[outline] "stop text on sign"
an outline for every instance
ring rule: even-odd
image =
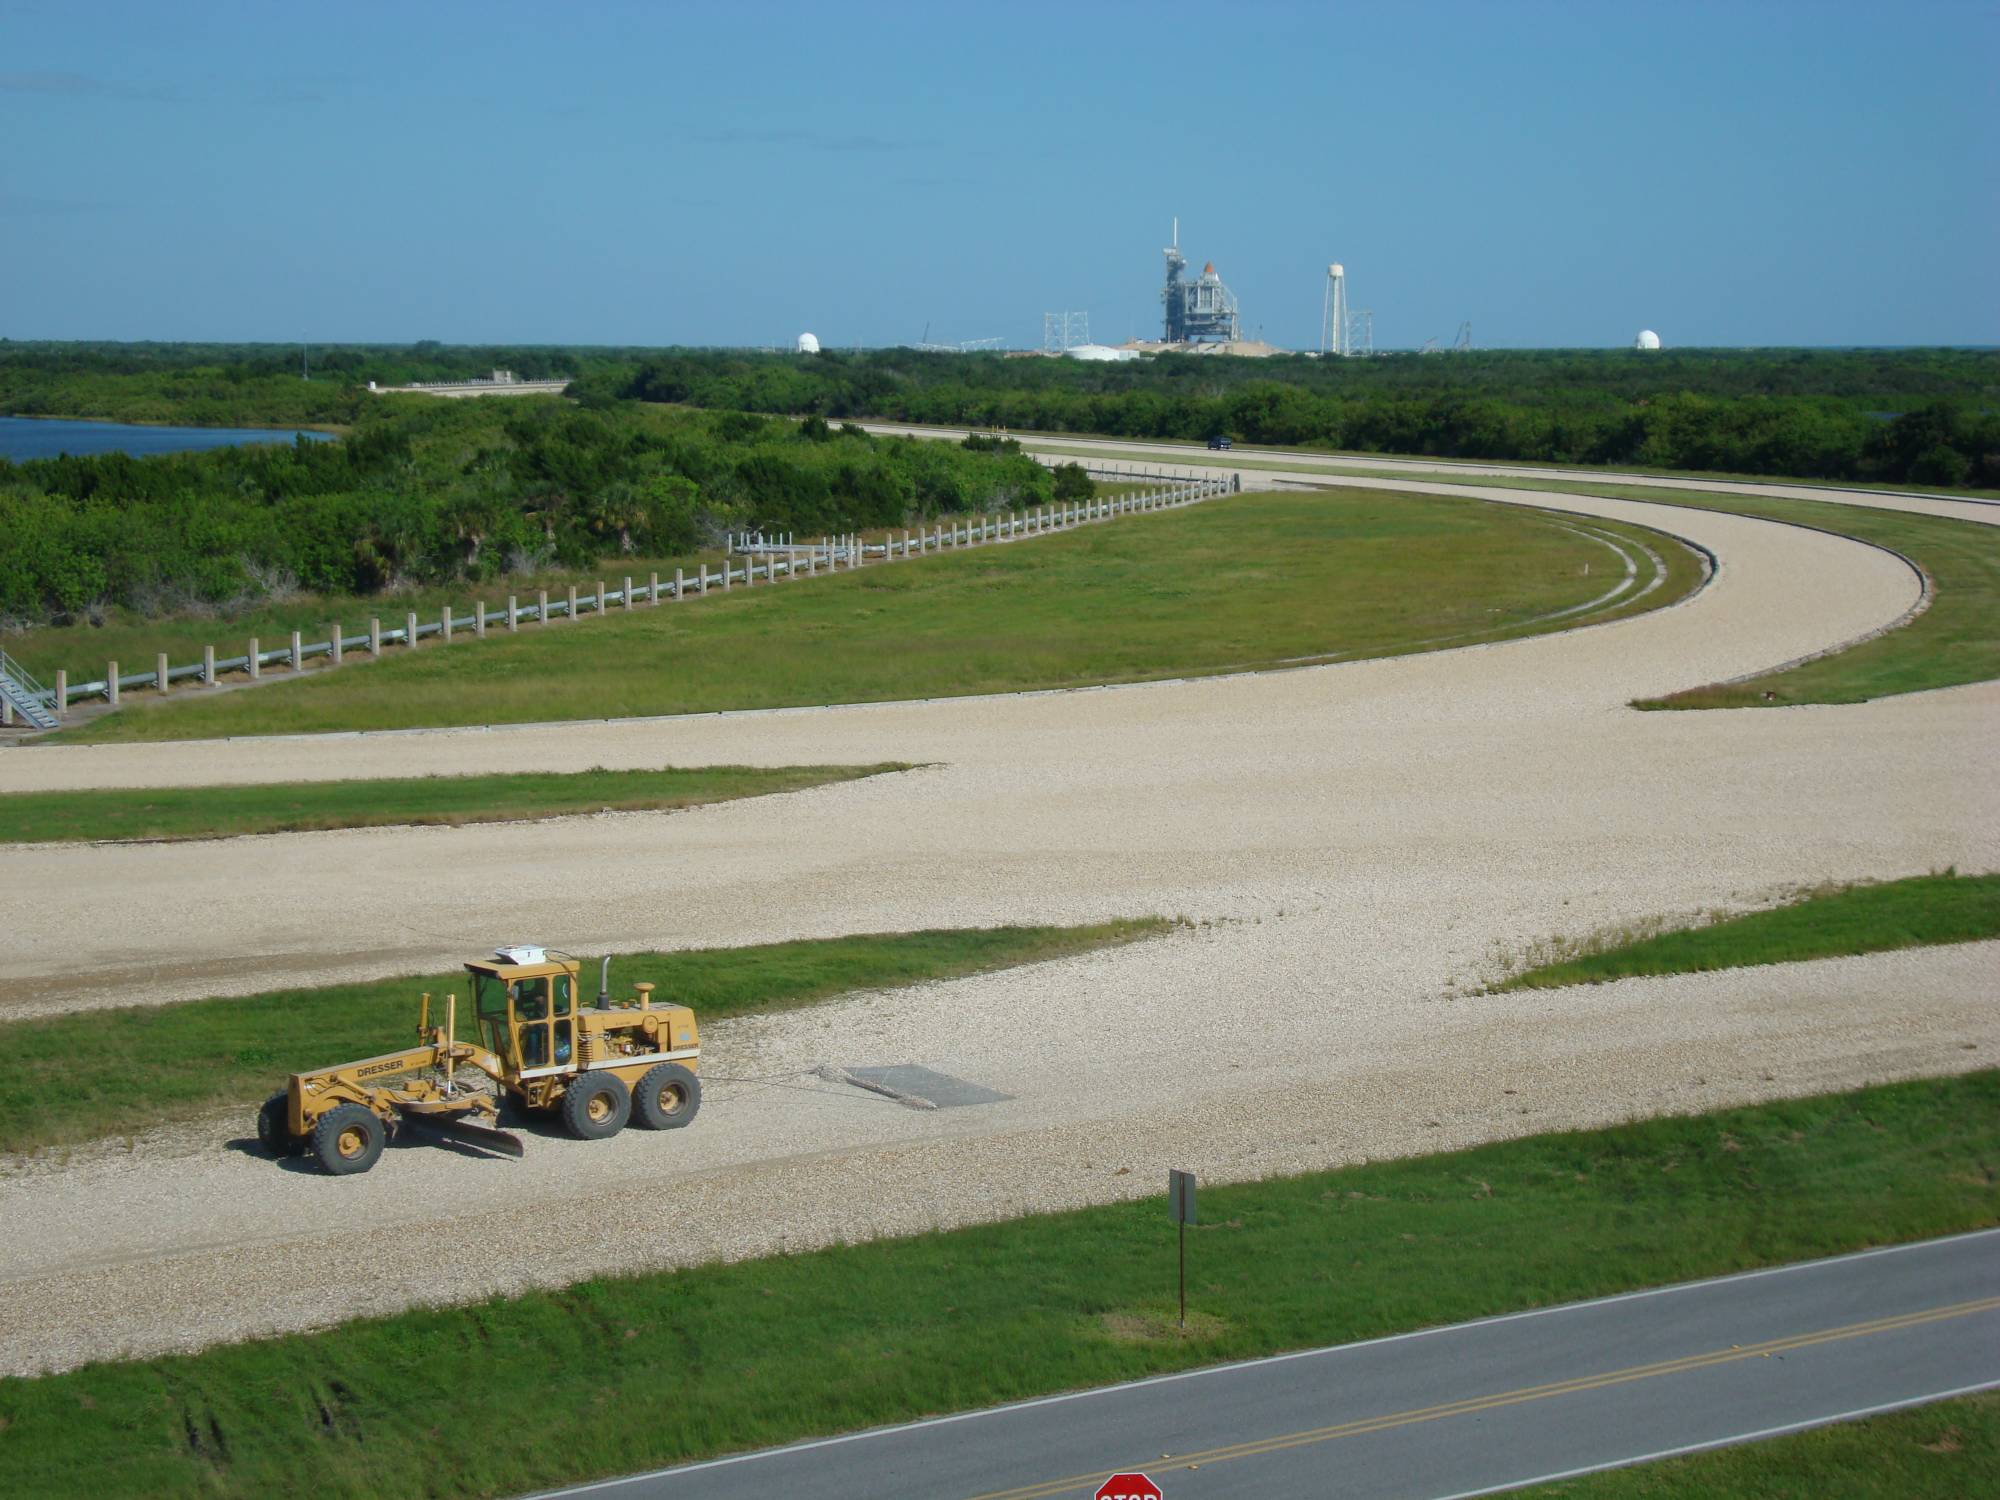
[[[1142,1473],[1122,1473],[1110,1477],[1095,1492],[1094,1500],[1163,1500],[1163,1494],[1159,1486]]]

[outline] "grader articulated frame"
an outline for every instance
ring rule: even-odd
[[[291,1076],[285,1088],[266,1101],[258,1116],[259,1139],[275,1155],[310,1154],[329,1174],[348,1175],[370,1169],[392,1133],[405,1124],[519,1158],[525,1153],[520,1139],[499,1127],[501,1104],[556,1116],[577,1138],[598,1140],[615,1134],[632,1118],[650,1129],[672,1129],[688,1124],[700,1106],[699,1041],[694,1014],[685,1006],[653,1004],[654,984],[638,983],[632,998],[612,1003],[605,959],[595,1006],[579,1005],[578,960],[526,946],[498,949],[494,960],[466,963],[477,1042],[459,1038],[457,994],[447,995],[443,1027],[430,1025],[430,993],[421,999],[416,1046]],[[461,1076],[461,1069],[484,1077],[476,1085]]]

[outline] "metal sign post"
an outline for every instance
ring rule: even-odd
[[[1188,1225],[1196,1222],[1196,1182],[1193,1172],[1170,1169],[1169,1180],[1169,1197],[1170,1219],[1178,1225],[1179,1248],[1179,1326],[1183,1332],[1186,1326],[1186,1283],[1185,1232]]]

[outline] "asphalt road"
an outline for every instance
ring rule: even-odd
[[[1026,1500],[1089,1495],[1112,1472],[1145,1471],[1171,1500],[1247,1495],[1460,1497],[1746,1440],[2000,1384],[2000,1229],[1132,1383],[556,1491],[616,1500],[748,1500],[781,1493],[795,1500]]]

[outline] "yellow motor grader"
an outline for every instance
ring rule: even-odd
[[[501,1103],[553,1115],[578,1139],[601,1139],[617,1134],[631,1119],[652,1130],[685,1127],[700,1108],[699,1042],[694,1013],[684,1006],[653,1003],[654,984],[637,983],[634,996],[614,1003],[608,991],[609,958],[605,958],[594,1006],[579,1003],[579,961],[559,953],[526,945],[497,949],[492,960],[466,963],[475,1041],[458,1037],[457,993],[446,996],[444,1026],[430,1025],[431,995],[422,995],[414,1047],[291,1076],[285,1089],[265,1101],[258,1116],[258,1139],[274,1155],[310,1154],[328,1174],[346,1175],[369,1170],[394,1130],[409,1124],[519,1158],[524,1153],[520,1139],[498,1127]]]

